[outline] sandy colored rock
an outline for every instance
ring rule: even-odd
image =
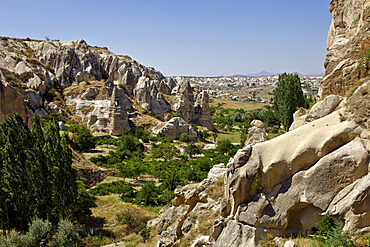
[[[332,16],[332,20],[327,41],[327,45],[328,53],[326,57],[325,66],[326,71],[324,81],[320,86],[319,94],[323,98],[331,94],[344,96],[351,87],[356,86],[356,81],[367,76],[367,69],[363,65],[359,64],[359,57],[365,53],[370,47],[370,33],[368,32],[370,24],[368,20],[370,13],[370,3],[366,0],[333,0],[330,4],[330,9]]]
[[[156,135],[156,134],[161,133],[165,136],[173,139],[177,139],[178,140],[183,133],[192,136],[196,138],[197,134],[190,124],[186,123],[181,117],[176,117],[171,119],[164,125],[161,124],[152,130],[152,133]]]

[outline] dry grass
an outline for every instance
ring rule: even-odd
[[[104,219],[104,223],[103,230],[106,230],[112,233],[113,238],[107,238],[100,240],[102,244],[106,244],[121,241],[125,242],[125,246],[140,246],[144,247],[149,246],[155,246],[155,242],[157,241],[157,237],[155,233],[151,233],[151,236],[145,244],[142,238],[139,234],[131,233],[127,236],[127,226],[120,224],[117,220],[117,214],[124,211],[133,212],[137,215],[144,216],[152,219],[153,218],[157,217],[157,213],[152,212],[144,209],[135,205],[123,202],[120,198],[118,194],[112,194],[105,196],[98,196],[95,202],[97,206],[96,208],[92,208],[92,213],[95,218],[99,219]]]
[[[225,99],[212,98],[213,103],[210,103],[210,106],[220,107],[224,108],[233,109],[239,109],[250,110],[259,109],[264,107],[265,103],[255,102],[244,102],[236,101]]]
[[[85,81],[81,82],[77,85],[72,85],[66,88],[65,88],[63,92],[65,96],[73,95],[77,95],[81,94],[87,89],[91,87],[100,87],[104,86],[104,80],[100,80],[102,81]]]
[[[220,177],[214,184],[208,187],[205,191],[211,199],[215,200],[216,201],[220,201],[224,196],[224,187],[225,189],[224,181],[224,177]]]

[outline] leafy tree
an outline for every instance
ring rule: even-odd
[[[188,144],[186,148],[185,149],[185,153],[191,157],[194,155],[199,154],[201,154],[202,153],[200,148],[198,147],[192,142],[193,143]]]
[[[180,136],[179,141],[184,142],[193,142],[195,138],[192,136],[185,133],[182,133]]]
[[[138,157],[134,157],[134,158],[127,160],[125,161],[127,162],[117,164],[117,168],[122,176],[126,178],[138,177],[139,176],[145,171],[145,165],[143,161],[139,158]]]
[[[137,193],[136,202],[140,204],[141,203],[142,203],[147,206],[152,205],[156,205],[157,203],[158,195],[156,186],[154,181],[149,181],[145,183]]]
[[[151,155],[154,158],[164,158],[166,162],[167,161],[172,160],[174,157],[179,155],[180,154],[180,150],[176,148],[173,144],[169,143],[162,143],[152,150]]]
[[[277,87],[274,93],[274,107],[278,114],[280,120],[286,130],[288,130],[293,121],[293,113],[296,111],[297,107],[308,107],[301,88],[301,85],[299,76],[294,74],[288,74],[284,73],[279,76]]]
[[[75,123],[70,126],[68,130],[69,131],[75,134],[75,141],[76,149],[81,152],[85,152],[87,151],[95,148],[97,142],[95,137],[87,127],[80,125]]]
[[[116,151],[116,155],[120,157],[122,160],[133,157],[137,156],[138,157],[142,157],[143,155],[144,146],[137,137],[136,137],[129,135],[122,135],[118,140],[117,145],[118,147]]]
[[[230,140],[228,139],[224,139],[226,140],[222,140],[218,142],[217,143],[216,150],[221,154],[230,154],[230,153],[233,148],[233,146]]]

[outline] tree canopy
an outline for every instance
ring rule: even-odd
[[[9,229],[26,230],[30,222],[36,218],[48,220],[55,225],[62,219],[68,217],[72,218],[75,213],[81,213],[81,205],[78,200],[79,194],[74,171],[71,169],[72,159],[71,151],[68,145],[68,138],[66,135],[60,136],[58,126],[56,121],[54,121],[43,128],[40,119],[35,115],[33,119],[33,124],[31,129],[24,123],[21,116],[15,113],[14,116],[6,116],[0,126],[0,228],[5,229]],[[89,213],[89,209],[83,211]]]
[[[280,121],[283,125],[286,131],[288,130],[293,121],[293,114],[298,107],[303,107],[308,108],[308,105],[306,101],[301,88],[301,84],[299,76],[295,74],[288,74],[284,73],[279,76],[277,87],[274,93],[274,107]]]

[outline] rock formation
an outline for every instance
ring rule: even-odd
[[[196,242],[208,242],[214,221],[217,216],[221,206],[220,201],[220,196],[223,192],[223,181],[221,180],[225,173],[226,167],[222,164],[218,165],[215,165],[210,171],[207,178],[198,184],[190,184],[175,190],[176,206],[168,205],[161,209],[159,217],[153,220],[148,223],[149,227],[155,227],[160,235],[158,246],[175,246],[180,243],[180,238],[185,235],[189,236],[202,234],[207,236],[196,240],[190,238],[186,240],[185,246],[191,246],[191,243]]]
[[[186,80],[179,84],[171,78],[166,78],[157,70],[144,66],[127,56],[117,55],[104,48],[90,46],[83,40],[64,42],[57,41],[23,40],[3,37],[0,41],[0,68],[6,75],[1,74],[4,81],[9,81],[22,94],[28,99],[28,106],[34,111],[44,113],[56,107],[58,112],[73,118],[75,114],[78,120],[84,123],[94,131],[120,135],[124,129],[130,129],[128,117],[131,113],[148,114],[162,121],[169,116],[172,111],[180,113],[187,123],[195,123],[206,127],[210,130],[214,130],[210,115],[208,103],[208,94],[204,92],[195,92]],[[52,102],[52,91],[56,91],[60,93],[58,102]],[[77,87],[83,83],[84,92],[70,89],[70,87]],[[172,99],[177,98],[176,102],[169,103],[166,99]],[[97,82],[104,83],[107,85],[91,85]],[[67,90],[67,99],[64,94],[63,89]],[[69,106],[66,111],[65,103]]]
[[[359,80],[368,76],[368,71],[370,64],[360,62],[362,56],[370,56],[369,50],[370,48],[370,35],[369,31],[370,25],[370,2],[366,0],[332,0],[330,4],[330,10],[332,14],[332,20],[327,41],[327,46],[328,52],[325,63],[326,72],[324,82],[321,86],[320,94],[322,98],[332,94],[343,96],[353,87],[358,85]]]
[[[31,124],[31,116],[23,97],[11,86],[7,83],[3,83],[0,79],[0,122],[3,120],[4,116],[11,114],[14,112],[16,112],[20,114],[25,122],[26,123],[30,126]]]
[[[165,136],[173,139],[177,139],[178,140],[183,133],[192,136],[196,138],[197,137],[197,133],[193,128],[192,126],[187,123],[180,117],[175,117],[171,119],[166,123],[165,124],[161,123],[157,127],[153,128],[152,133],[152,134],[157,135],[158,133],[162,133]]]
[[[301,109],[295,113],[295,121],[290,131],[285,134],[268,141],[246,145],[228,163],[224,179],[225,183],[225,197],[221,204],[220,216],[214,222],[212,231],[206,237],[198,235],[203,242],[207,240],[206,246],[258,246],[262,240],[293,234],[308,232],[319,227],[318,223],[324,213],[329,213],[344,218],[344,230],[363,232],[370,232],[370,185],[369,181],[370,145],[370,81],[365,66],[358,61],[362,53],[370,48],[369,31],[370,2],[363,0],[331,0],[330,7],[333,17],[333,22],[329,33],[328,44],[329,50],[326,62],[326,77],[320,89],[321,99],[310,111]],[[185,221],[179,220],[182,229],[176,232],[178,238],[173,238],[172,243],[188,236],[184,230]],[[172,211],[183,209],[185,217],[192,204],[180,204],[179,209],[173,208]],[[188,185],[189,190],[183,191],[182,195],[189,195],[192,185]],[[357,90],[350,90],[355,85]]]

